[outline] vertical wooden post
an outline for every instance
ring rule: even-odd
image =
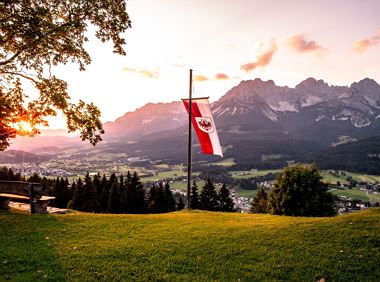
[[[187,207],[189,211],[190,209],[190,202],[191,182],[191,174],[192,154],[192,69],[190,69],[190,75],[189,80],[190,78],[189,85],[189,110],[188,131],[188,167],[187,186]]]
[[[29,183],[29,188],[30,198],[30,202],[31,214],[35,214],[35,205],[34,201],[35,195],[33,185],[32,183]]]

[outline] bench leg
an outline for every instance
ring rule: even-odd
[[[0,201],[0,209],[7,210],[9,209],[9,206],[10,198],[2,198],[1,196]]]
[[[44,214],[48,213],[47,209],[49,201],[50,200],[45,200],[43,201],[39,200],[35,202],[34,203],[34,208],[35,214]]]

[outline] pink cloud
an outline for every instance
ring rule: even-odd
[[[210,80],[205,76],[203,75],[197,75],[195,76],[194,76],[193,80],[196,81],[201,82]]]
[[[291,48],[297,52],[302,53],[310,53],[321,52],[325,50],[322,46],[319,45],[316,41],[312,40],[308,40],[304,35],[298,34],[286,40],[286,42]]]
[[[371,36],[371,37],[358,40],[354,42],[353,49],[356,52],[360,53],[364,52],[369,48],[376,45],[380,44],[380,28],[378,28],[374,35]]]
[[[139,69],[127,67],[126,67],[122,70],[129,72],[136,73],[142,76],[149,78],[158,79],[159,77],[159,71],[157,70]]]
[[[241,66],[241,70],[242,70],[248,73],[252,71],[258,67],[264,67],[268,65],[272,59],[273,55],[277,50],[277,46],[272,40],[271,46],[266,50],[262,53],[256,56],[256,62],[253,62],[247,63]]]
[[[216,79],[219,80],[225,80],[229,79],[229,76],[227,74],[223,73],[217,73],[215,76]]]

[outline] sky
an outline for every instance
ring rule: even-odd
[[[150,102],[166,102],[177,101],[188,96],[189,82],[189,69],[193,69],[194,96],[209,96],[211,102],[217,100],[240,81],[258,78],[265,80],[273,80],[277,85],[293,87],[308,77],[322,79],[330,85],[349,85],[368,76],[380,83],[380,0],[321,0],[317,1],[301,0],[166,0],[128,0],[126,9],[132,21],[132,27],[124,35],[127,42],[125,48],[127,56],[113,55],[111,43],[103,44],[92,36],[86,47],[93,60],[85,72],[79,71],[77,66],[71,65],[61,66],[55,69],[56,74],[68,82],[71,97],[75,102],[79,99],[95,103],[102,112],[102,122],[111,121]],[[51,128],[64,128],[64,122],[60,117],[50,121]]]

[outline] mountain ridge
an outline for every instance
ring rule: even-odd
[[[338,142],[342,136],[357,140],[380,135],[380,86],[375,80],[366,78],[347,86],[338,86],[330,85],[320,79],[308,78],[291,88],[287,86],[277,86],[272,80],[266,81],[258,79],[246,80],[233,87],[217,101],[211,105],[216,126],[226,156],[246,165],[260,162],[262,155],[277,154],[289,159],[328,147]],[[106,134],[103,143],[96,147],[97,152],[123,152],[132,157],[140,157],[150,159],[183,162],[186,150],[187,114],[180,100],[169,103],[149,103],[131,112],[128,112],[113,122],[104,123]],[[198,146],[194,144],[194,160],[214,160],[217,158],[201,155]],[[71,146],[86,147],[78,141]],[[61,146],[72,144],[65,139]]]

